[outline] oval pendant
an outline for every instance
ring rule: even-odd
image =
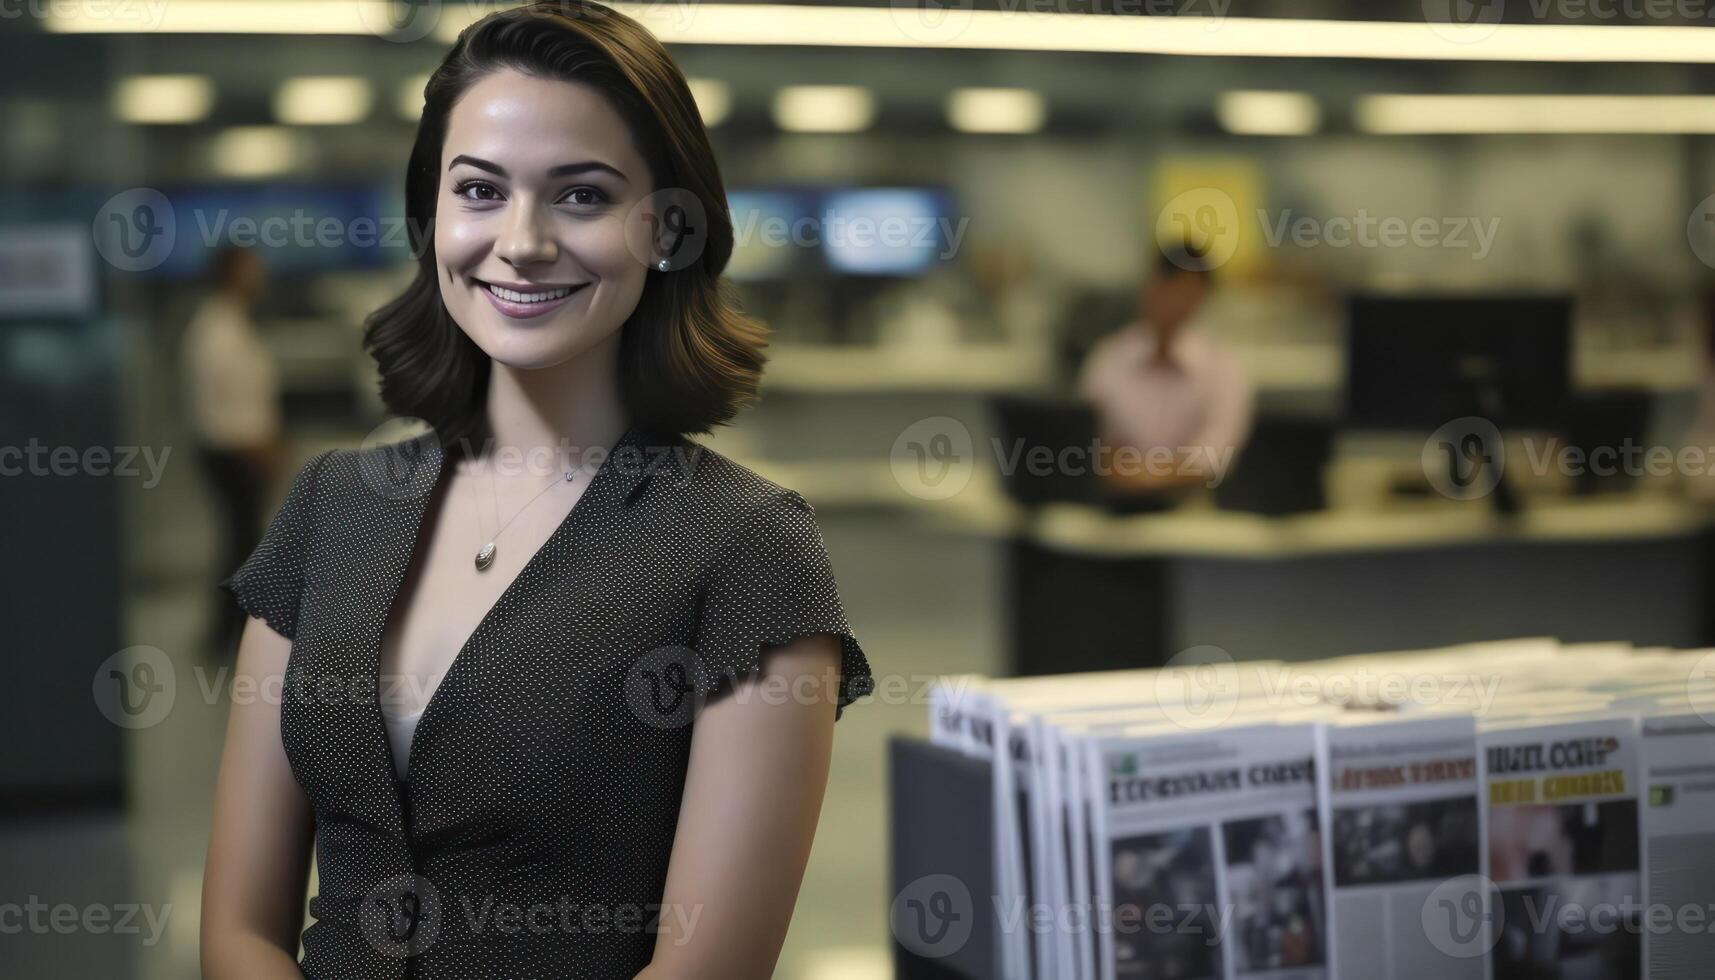
[[[496,551],[496,547],[495,543],[491,541],[484,545],[475,558],[475,564],[478,571],[487,569],[492,563]]]

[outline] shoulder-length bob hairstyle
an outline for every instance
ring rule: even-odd
[[[477,444],[490,436],[485,412],[490,360],[454,321],[440,297],[434,247],[434,228],[444,140],[452,107],[474,82],[496,71],[510,69],[591,86],[603,94],[626,122],[658,191],[669,188],[696,198],[707,233],[692,263],[663,272],[651,265],[638,306],[622,327],[618,367],[620,395],[634,427],[658,436],[700,433],[730,421],[739,408],[755,399],[765,357],[766,327],[740,312],[730,284],[720,278],[733,249],[733,231],[725,190],[704,124],[683,74],[659,41],[638,22],[592,0],[540,0],[526,6],[494,12],[465,29],[425,86],[425,104],[408,166],[405,187],[407,222],[418,272],[405,291],[366,319],[363,344],[380,365],[382,399],[395,414],[426,420],[447,447]]]

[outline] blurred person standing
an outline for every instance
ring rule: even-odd
[[[189,399],[188,411],[197,455],[219,511],[217,558],[220,578],[240,566],[262,536],[263,511],[271,486],[282,474],[285,461],[277,368],[273,356],[257,333],[252,311],[265,286],[265,270],[258,254],[250,249],[229,245],[216,253],[210,264],[211,293],[202,301],[186,330],[181,349],[182,368]],[[225,657],[234,650],[246,617],[242,609],[230,602],[217,600],[205,643],[212,652]]]
[[[1138,318],[1098,340],[1085,358],[1077,382],[1077,397],[1093,407],[1110,491],[1135,501],[1172,502],[1172,491],[1193,486],[1214,486],[1223,476],[1250,433],[1254,409],[1254,390],[1236,355],[1197,327],[1197,319],[1213,286],[1203,252],[1187,245],[1164,248],[1152,277],[1141,291]]]
[[[1715,447],[1715,283],[1702,289],[1697,301],[1695,330],[1703,353],[1699,365],[1695,414],[1684,436],[1682,448],[1704,450]],[[1692,499],[1704,503],[1715,503],[1715,465],[1687,471],[1684,476],[1688,494]]]

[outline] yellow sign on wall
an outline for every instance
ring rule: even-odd
[[[1220,270],[1226,276],[1245,279],[1267,263],[1257,215],[1263,204],[1262,168],[1253,160],[1241,157],[1164,157],[1156,167],[1152,178],[1151,203],[1155,243],[1165,252],[1188,246],[1202,253],[1201,267]]]

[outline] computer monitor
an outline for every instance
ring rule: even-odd
[[[1355,295],[1348,299],[1347,361],[1344,414],[1347,428],[1430,432],[1459,417],[1478,415],[1500,427],[1559,431],[1566,426],[1571,406],[1571,299],[1563,295],[1371,295]]]
[[[829,271],[839,275],[908,277],[920,275],[947,258],[951,234],[958,220],[952,213],[952,195],[944,189],[931,187],[873,187],[828,190],[821,198],[822,248]]]
[[[1080,402],[1015,395],[999,395],[992,402],[997,431],[1007,455],[1014,454],[1021,461],[1043,446],[1057,457],[1067,449],[1085,450],[1095,445],[1098,429],[1096,417],[1091,407]],[[1021,465],[1003,471],[1001,485],[1004,491],[1016,501],[1027,506],[1061,502],[1100,503],[1103,498],[1103,490],[1094,474],[1084,467],[1075,470],[1052,466],[1040,471]]]
[[[734,235],[734,250],[726,270],[727,275],[739,282],[763,282],[791,278],[813,264],[805,258],[813,252],[818,192],[811,188],[793,187],[753,187],[729,190],[728,200]]]
[[[192,279],[205,275],[214,256],[225,245],[253,246],[272,276],[289,278],[405,264],[412,260],[408,229],[392,189],[386,184],[286,182],[212,183],[165,188],[175,229],[174,245],[161,263],[147,271],[150,276],[165,279]]]

